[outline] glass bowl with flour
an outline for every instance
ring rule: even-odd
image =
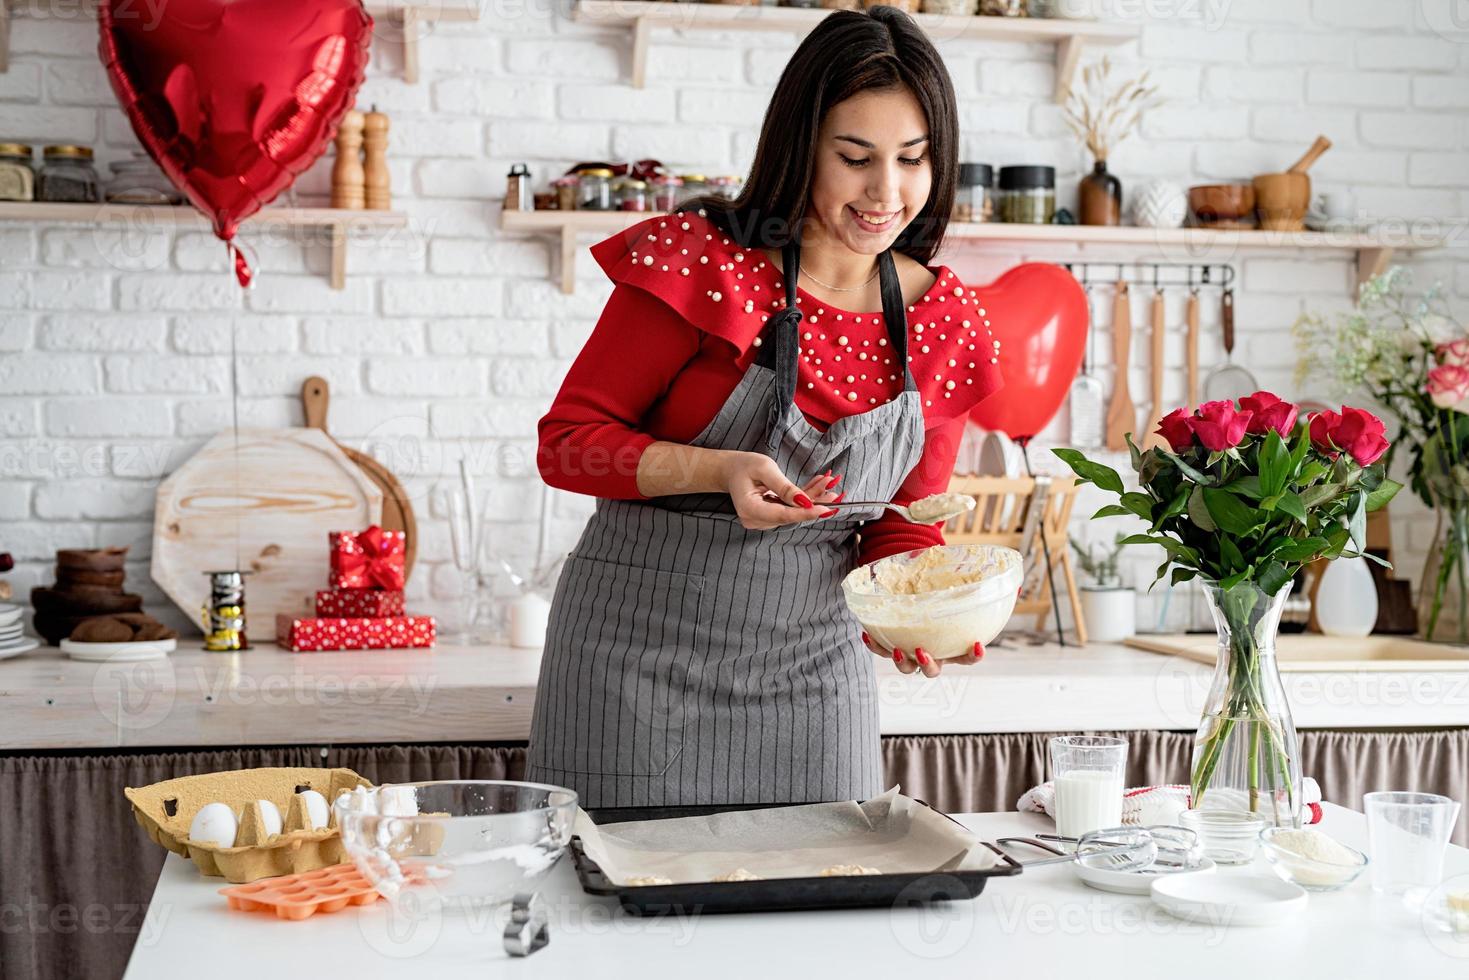
[[[972,653],[974,643],[989,644],[1005,626],[1013,612],[1022,578],[1022,560],[1017,550],[995,545],[970,544],[931,547],[894,555],[855,569],[841,583],[849,610],[873,640],[887,648],[909,651],[920,648],[935,659],[949,659]]]

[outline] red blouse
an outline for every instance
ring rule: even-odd
[[[639,456],[653,441],[690,442],[707,426],[736,387],[756,355],[764,322],[785,305],[783,276],[760,251],[741,249],[699,212],[651,218],[592,247],[593,256],[616,285],[596,327],[570,369],[550,410],[540,421],[538,463],[543,478],[554,487],[610,499],[646,499],[636,487]],[[947,489],[969,409],[1001,387],[996,344],[977,296],[946,267],[938,267],[934,285],[908,311],[910,366],[924,405],[927,432],[923,455],[893,499],[900,504]],[[892,399],[902,391],[902,371],[892,360],[882,313],[842,311],[798,290],[797,301],[805,313],[795,404],[819,428]],[[944,543],[938,526],[915,525],[889,513],[863,527],[860,552],[863,563],[902,551]]]

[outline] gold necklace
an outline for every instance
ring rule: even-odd
[[[860,284],[849,287],[841,287],[826,283],[809,273],[809,271],[802,269],[800,274],[805,276],[813,282],[822,287],[829,290],[843,292],[854,291],[863,288],[872,282],[879,274],[881,268],[875,268],[872,274]]]

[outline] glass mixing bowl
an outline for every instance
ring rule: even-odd
[[[532,893],[562,854],[571,837],[578,797],[574,791],[556,786],[510,781],[466,780],[395,784],[343,793],[333,803],[344,848],[367,880],[398,909],[421,913],[453,907],[465,911],[496,906],[521,893]]]
[[[973,652],[973,643],[988,644],[1001,632],[1012,614],[1022,579],[1022,558],[1016,550],[996,545],[966,544],[921,549],[894,555],[855,569],[841,583],[848,607],[865,631],[883,647],[910,652],[919,647],[936,660],[954,658]]]

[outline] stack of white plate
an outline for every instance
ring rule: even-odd
[[[117,663],[163,659],[176,648],[176,639],[121,642],[87,642],[63,639],[59,647],[73,660]]]
[[[23,625],[24,607],[18,605],[0,603],[0,659],[10,658],[36,649],[40,644],[39,640],[25,635]]]

